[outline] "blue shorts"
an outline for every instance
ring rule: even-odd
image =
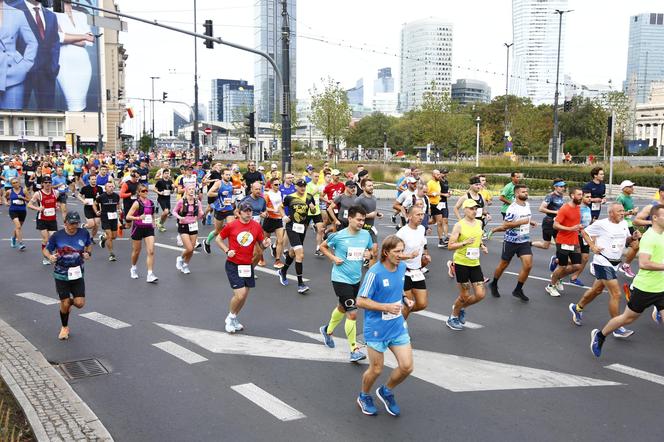
[[[596,280],[613,280],[617,279],[617,273],[615,268],[611,266],[605,266],[594,264],[593,265]]]
[[[369,347],[378,352],[383,353],[390,347],[395,346],[400,346],[410,344],[411,341],[408,333],[405,333],[397,337],[386,341],[367,341],[366,344]]]
[[[254,269],[252,266],[251,277],[240,277],[238,274],[238,265],[230,261],[226,261],[225,268],[229,283],[232,289],[239,289],[244,287],[251,288],[255,287],[255,276]]]

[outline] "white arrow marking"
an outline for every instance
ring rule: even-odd
[[[567,387],[598,386],[613,386],[619,383],[538,369],[446,354],[420,350],[414,350],[414,362],[415,368],[413,376],[454,392]],[[336,348],[330,349],[322,345],[243,335],[232,335],[221,332],[164,324],[155,324],[213,353],[232,354],[300,360],[334,362],[348,362],[349,349],[345,339],[335,338]],[[304,331],[292,330],[297,333],[320,342],[322,338],[319,334]],[[384,364],[390,367],[396,367],[396,362],[391,353],[387,352]]]
[[[290,421],[305,418],[304,414],[252,383],[249,383],[230,387],[235,391],[265,410],[277,418],[282,421]]]
[[[664,385],[664,376],[662,376],[620,364],[612,364],[605,367],[605,368],[619,372],[628,375],[643,379],[657,384]]]

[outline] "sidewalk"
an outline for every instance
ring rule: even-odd
[[[51,366],[40,352],[18,332],[5,322],[0,319],[0,375],[9,387],[27,418],[38,441],[113,441],[111,436],[97,417],[88,407],[59,373]]]

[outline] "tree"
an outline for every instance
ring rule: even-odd
[[[379,112],[376,112],[363,118],[352,126],[349,130],[346,140],[347,145],[351,147],[356,147],[361,144],[364,148],[378,148],[383,146],[384,140],[384,134],[388,134],[388,140],[393,133],[392,129],[398,120],[396,117],[388,116]]]
[[[146,153],[150,151],[152,144],[152,139],[151,135],[145,132],[144,132],[141,137],[139,141],[139,149]]]
[[[560,129],[567,139],[574,138],[586,140],[591,140],[595,145],[599,146],[603,144],[606,132],[608,115],[606,110],[596,101],[578,96],[573,97],[569,106],[569,110],[560,114]]]
[[[338,84],[329,77],[324,82],[323,90],[319,91],[315,85],[310,91],[311,99],[311,113],[310,120],[321,132],[325,137],[329,147],[332,140],[334,149],[336,155],[337,144],[339,140],[343,139],[348,131],[351,120],[352,114],[345,90],[341,89]]]

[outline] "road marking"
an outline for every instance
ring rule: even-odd
[[[549,282],[550,284],[550,278],[539,277],[537,276],[529,275],[528,278],[530,279],[534,279]],[[589,289],[592,287],[586,286],[579,286],[571,283],[565,282],[563,282],[563,285],[567,285],[568,286],[582,288]],[[516,276],[520,275],[518,273],[507,271],[503,273]]]
[[[176,251],[183,252],[185,249],[181,247],[174,246],[156,242],[153,244],[157,247]],[[193,253],[195,254],[199,254],[201,252],[194,251]]]
[[[30,292],[26,292],[24,293],[20,293],[16,294],[16,296],[31,300],[45,305],[52,305],[57,304],[60,302],[53,298],[38,294]]]
[[[290,421],[305,418],[304,414],[252,383],[231,386],[231,389],[235,391],[274,416],[281,421]]]
[[[446,322],[449,317],[447,316],[432,312],[425,310],[421,310],[423,311],[412,312],[412,314],[415,314],[444,322]],[[467,321],[463,327],[471,329],[479,329],[485,327],[479,324]]]
[[[651,373],[627,366],[620,364],[612,364],[605,367],[605,368],[619,372],[627,375],[636,377],[648,381],[662,385],[664,385],[664,376],[659,375]]]
[[[78,315],[99,323],[113,329],[120,329],[124,328],[131,327],[131,325],[122,321],[116,319],[102,314],[97,312],[91,312],[87,313]]]
[[[42,239],[40,238],[23,238],[22,241],[42,241]],[[117,238],[112,241],[127,241],[131,238]],[[11,238],[1,238],[0,241],[11,241]]]
[[[192,351],[173,342],[169,341],[152,344],[152,345],[191,365],[196,363],[203,362],[207,361],[208,359]]]
[[[594,386],[610,386],[621,385],[614,382],[539,369],[422,350],[413,350],[415,368],[413,376],[442,388],[455,392],[569,387]],[[232,335],[222,332],[166,324],[154,323],[166,330],[213,353],[312,361],[349,363],[348,352],[348,344],[345,339],[335,338],[336,347],[332,350],[321,344],[323,338],[320,334],[297,330],[292,331],[320,343],[315,344],[298,341],[292,341],[236,334]],[[397,366],[396,361],[391,353],[387,351],[384,364],[392,368]]]
[[[255,266],[255,270],[258,271],[269,274],[277,276],[279,274],[278,270],[269,269],[264,267],[259,266]],[[297,281],[297,277],[294,275],[287,274],[287,279],[295,281]],[[311,281],[308,279],[303,277],[303,281],[306,282]]]

